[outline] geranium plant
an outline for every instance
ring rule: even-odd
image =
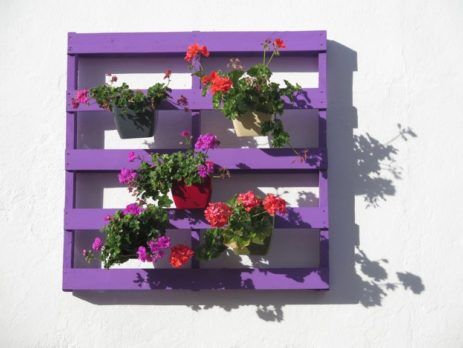
[[[218,257],[222,252],[228,248],[232,249],[236,254],[255,254],[262,255],[267,253],[269,247],[274,225],[274,217],[276,213],[286,214],[286,203],[283,199],[272,194],[267,194],[263,199],[251,191],[237,195],[227,202],[220,202],[210,203],[205,211],[205,217],[212,228],[206,231],[204,235],[203,241],[197,251],[197,257],[208,260]]]
[[[117,79],[116,75],[111,75],[111,82],[99,85],[89,90],[85,89],[77,91],[75,96],[72,100],[73,107],[76,108],[81,104],[85,104],[89,102],[89,98],[93,98],[99,106],[106,110],[113,112],[117,129],[121,138],[151,137],[154,133],[154,113],[160,103],[170,97],[171,90],[169,87],[171,71],[166,69],[164,79],[168,79],[166,83],[157,83],[148,88],[146,94],[139,90],[132,90],[125,82],[120,86],[113,86]]]
[[[105,238],[96,237],[92,244],[91,249],[83,249],[83,255],[88,262],[91,262],[97,255],[105,268],[109,268],[115,264],[120,264],[132,259],[137,258],[141,261],[146,262],[155,262],[161,259],[167,250],[171,249],[170,258],[170,262],[173,267],[177,268],[188,262],[194,254],[189,247],[182,245],[171,246],[171,241],[169,237],[165,235],[169,219],[166,211],[162,206],[148,205],[144,207],[134,203],[129,205],[123,210],[117,211],[114,215],[105,217],[108,223],[101,231],[105,234]]]
[[[199,61],[201,56],[208,57],[209,53],[205,46],[193,45],[188,48],[185,59],[195,71],[193,74],[201,78],[203,96],[209,91],[212,95],[214,109],[221,109],[226,117],[233,121],[234,127],[238,136],[272,135],[272,147],[280,147],[290,144],[289,134],[285,131],[281,120],[279,116],[283,114],[285,104],[282,98],[287,97],[292,102],[296,101],[296,96],[301,90],[301,86],[284,80],[285,85],[282,87],[277,83],[269,81],[272,75],[270,64],[273,58],[280,55],[280,50],[286,48],[285,43],[279,38],[272,41],[267,39],[263,44],[263,58],[261,63],[256,64],[245,70],[238,59],[231,59],[229,66],[231,70],[227,72],[219,70],[206,74]]]
[[[189,150],[163,154],[155,153],[151,154],[151,162],[141,161],[139,167],[136,171],[122,169],[119,178],[120,183],[129,184],[129,189],[140,199],[144,201],[149,198],[156,200],[165,206],[171,203],[167,195],[171,189],[177,208],[189,209],[206,207],[210,199],[211,191],[211,176],[216,172],[214,163],[208,159],[208,150],[216,148],[220,143],[216,136],[212,134],[202,134],[198,138],[192,150],[191,146],[192,136],[188,131],[182,131],[181,135],[185,144],[189,146]],[[135,160],[135,156],[131,155],[129,160]]]

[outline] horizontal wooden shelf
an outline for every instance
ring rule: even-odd
[[[72,32],[68,34],[68,54],[79,55],[137,54],[180,54],[184,55],[188,46],[196,42],[207,47],[212,54],[219,53],[247,53],[262,52],[262,43],[267,39],[272,40],[278,38],[282,39],[288,47],[281,51],[286,52],[315,52],[326,51],[326,31],[299,31],[247,32],[205,32],[195,31],[193,32],[137,33],[76,33]]]
[[[187,98],[188,102],[187,106],[189,110],[210,110],[214,109],[212,103],[212,98],[210,94],[202,97],[200,89],[174,89],[170,94],[171,97],[167,100],[161,103],[158,108],[160,110],[184,110],[185,106],[177,102],[183,96]],[[290,102],[288,98],[284,97],[285,105],[285,109],[325,109],[327,104],[326,95],[324,90],[317,88],[304,88],[302,93],[297,97],[297,101],[293,103]],[[92,98],[88,104],[82,104],[77,108],[72,107],[72,99],[76,94],[76,90],[67,91],[67,112],[79,112],[104,111]],[[145,93],[146,93],[146,90],[140,90]]]
[[[64,269],[63,278],[63,291],[93,290],[161,290],[184,289],[192,290],[211,289],[221,290],[232,289],[274,290],[285,289],[306,289],[329,290],[329,271],[327,267],[318,268],[302,268],[236,269],[108,269]]]
[[[317,229],[328,228],[328,210],[324,207],[311,207],[307,208],[288,208],[288,214],[284,216],[277,215],[275,218],[275,228],[313,228]],[[114,214],[117,209],[84,209],[74,208],[65,211],[64,226],[66,230],[99,230],[106,224],[105,217]],[[204,213],[202,209],[186,210],[169,209],[168,212],[170,220],[170,224],[169,229],[207,229],[211,227],[204,218]]]
[[[208,151],[209,159],[217,165],[232,171],[239,170],[266,170],[270,171],[275,170],[317,170],[326,169],[327,162],[325,149],[317,148],[308,149],[308,156],[306,160],[302,160],[290,149],[250,149],[223,148]],[[161,153],[171,153],[180,149],[140,150],[115,150],[93,149],[71,150],[66,150],[66,170],[71,171],[118,171],[123,168],[135,169],[138,168],[140,162],[136,159],[133,163],[128,161],[128,154],[133,151],[136,155],[146,161],[150,161],[150,153],[156,152]],[[303,149],[296,149],[299,153]]]

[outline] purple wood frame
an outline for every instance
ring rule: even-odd
[[[253,289],[257,290],[294,289],[329,290],[329,233],[328,210],[328,185],[326,137],[327,83],[327,58],[326,31],[296,31],[292,32],[189,32],[167,33],[128,33],[68,34],[66,117],[66,156],[63,271],[63,291],[94,290],[211,289]],[[188,269],[85,269],[73,267],[74,234],[82,231],[100,229],[104,223],[104,216],[113,213],[113,209],[76,209],[75,204],[75,180],[77,172],[94,172],[117,171],[124,167],[131,167],[126,157],[131,150],[85,150],[76,148],[76,129],[77,111],[70,102],[77,88],[78,60],[80,56],[148,55],[163,56],[169,55],[176,56],[183,55],[188,45],[195,42],[207,45],[212,55],[245,54],[256,54],[261,52],[261,44],[266,38],[283,38],[288,48],[283,51],[284,56],[307,54],[318,56],[319,88],[305,88],[305,103],[292,104],[286,101],[286,108],[309,109],[319,109],[319,147],[310,150],[308,159],[302,163],[296,159],[293,152],[286,149],[219,149],[211,151],[211,160],[233,171],[270,172],[286,171],[284,172],[317,171],[319,178],[319,208],[291,208],[287,216],[276,216],[276,228],[319,229],[319,268],[201,269],[196,259]],[[192,135],[196,138],[200,131],[201,110],[212,109],[211,100],[200,95],[200,86],[198,78],[193,78],[192,88],[188,90],[175,90],[171,93],[175,101],[181,95],[187,96],[192,114]],[[169,213],[171,229],[191,229],[192,246],[198,244],[200,230],[209,227],[201,211],[186,211],[171,209]],[[79,112],[102,110],[95,103],[79,108]],[[182,108],[173,102],[165,102],[159,108],[164,110]],[[149,153],[157,150],[133,150],[140,156],[148,158]],[[167,152],[177,149],[161,150]]]

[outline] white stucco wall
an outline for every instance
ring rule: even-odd
[[[139,347],[144,346],[213,347],[463,347],[463,274],[461,263],[463,244],[461,216],[463,123],[463,1],[457,1],[199,1],[0,1],[0,242],[0,347]],[[253,291],[83,294],[62,293],[61,286],[65,127],[64,96],[66,85],[66,32],[88,32],[227,30],[306,30],[327,29],[329,40],[329,137],[331,248],[331,292],[257,292]]]

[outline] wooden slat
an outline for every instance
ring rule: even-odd
[[[243,53],[250,52],[262,52],[261,43],[267,39],[281,38],[286,44],[285,52],[314,52],[326,50],[326,31],[274,31],[272,32],[182,32],[148,33],[69,33],[68,48],[68,53],[82,55],[123,54],[184,54],[188,46],[195,42],[207,46],[211,54],[218,53],[239,52]]]
[[[184,110],[185,106],[178,104],[178,99],[182,96],[186,97],[188,101],[188,109],[193,110],[212,110],[213,108],[211,95],[202,96],[200,89],[175,89],[170,94],[170,98],[159,105],[158,110]],[[286,109],[324,109],[326,106],[326,93],[321,93],[321,90],[317,88],[304,88],[302,93],[296,98],[298,100],[294,103],[292,103],[284,96],[285,106]],[[100,107],[92,98],[88,105],[82,104],[77,108],[73,108],[71,100],[76,94],[76,90],[68,90],[67,95],[67,112],[73,112],[106,111]],[[145,93],[146,93],[146,90],[141,90]]]
[[[184,289],[192,290],[211,289],[219,290],[234,289],[272,290],[285,289],[306,289],[329,290],[328,268],[269,268],[267,269],[115,269],[111,270],[101,269],[69,269],[64,271],[63,290],[68,291],[91,290],[161,290]]]
[[[298,229],[317,228],[327,228],[328,223],[327,212],[327,208],[313,208],[288,208],[288,214],[284,216],[278,215],[275,218],[275,228],[294,228]],[[115,213],[117,209],[69,209],[65,211],[65,229],[70,230],[99,230],[106,224],[105,217]],[[192,228],[199,229],[208,229],[210,226],[205,219],[203,210],[199,209],[191,210],[185,210],[169,209],[168,212],[170,220],[170,229],[188,229]]]
[[[213,161],[216,165],[231,170],[266,170],[270,171],[275,170],[316,170],[326,168],[326,150],[317,148],[308,149],[308,155],[307,159],[303,160],[295,154],[293,150],[289,149],[247,149],[225,148],[223,149],[213,149],[208,152],[209,160]],[[118,171],[123,168],[136,169],[139,165],[139,161],[129,162],[128,157],[129,152],[133,152],[139,157],[146,161],[150,161],[150,153],[156,152],[163,153],[170,153],[178,150],[177,149],[163,150],[112,150],[90,149],[85,149],[81,150],[68,150],[66,153],[66,170],[71,171]],[[300,153],[303,149],[295,149]]]

